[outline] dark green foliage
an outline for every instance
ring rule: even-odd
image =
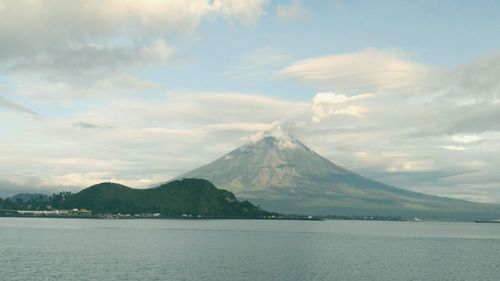
[[[63,195],[53,196],[54,206],[61,208],[82,208],[89,209],[96,213],[117,213],[128,214],[151,213],[159,213],[165,216],[178,216],[183,214],[200,215],[207,217],[260,217],[270,214],[247,202],[239,202],[232,193],[225,190],[218,189],[208,181],[200,179],[183,179],[170,182],[155,188],[147,189],[133,189],[126,186],[114,183],[101,183],[85,189],[78,193],[64,197]]]

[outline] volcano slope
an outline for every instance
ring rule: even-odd
[[[373,215],[432,218],[437,219],[487,219],[500,217],[500,205],[485,204],[429,195],[410,191],[381,183],[348,170],[319,155],[280,128],[263,134],[257,139],[234,150],[214,161],[178,177],[207,179],[220,187],[235,193],[240,198],[247,199],[267,210],[291,214],[324,215]]]

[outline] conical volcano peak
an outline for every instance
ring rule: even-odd
[[[461,216],[468,217],[494,214],[496,217],[500,212],[500,207],[489,207],[468,202],[432,196],[401,189],[375,181],[344,168],[323,157],[307,147],[279,126],[269,131],[256,134],[251,137],[249,142],[208,164],[187,173],[177,178],[195,178],[208,180],[217,186],[233,192],[240,197],[261,205],[266,209],[282,213],[338,215],[360,215],[375,214],[393,216],[424,216],[432,217],[436,214],[451,218]]]
[[[279,126],[275,126],[272,130],[268,131],[260,132],[250,137],[250,144],[253,145],[262,144],[266,145],[275,146],[279,149],[296,149],[300,147],[301,143],[293,137],[285,130]]]

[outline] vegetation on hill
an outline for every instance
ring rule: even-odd
[[[189,178],[170,182],[154,188],[146,189],[134,189],[117,183],[101,183],[85,189],[75,194],[64,192],[56,195],[35,197],[27,202],[7,200],[0,200],[0,209],[8,209],[41,210],[82,208],[92,210],[94,214],[117,213],[127,214],[158,213],[164,216],[179,216],[183,214],[199,215],[205,217],[261,217],[271,214],[246,201],[238,202],[233,193],[217,188],[207,180]]]

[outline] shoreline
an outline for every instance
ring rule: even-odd
[[[255,217],[185,217],[178,216],[164,217],[145,217],[123,216],[117,216],[113,217],[109,216],[37,216],[7,215],[0,214],[0,218],[28,218],[51,219],[85,219],[108,220],[138,220],[142,219],[149,220],[252,220],[285,221],[316,221],[314,222],[323,221],[360,221],[391,222],[407,222],[418,223],[435,222],[433,223],[444,222],[469,223],[493,224],[500,223],[500,221],[490,220],[435,220],[415,221],[411,219],[392,220],[374,219],[365,219],[355,218],[351,219],[343,218],[329,218],[315,217],[311,218],[305,217],[277,217],[273,218],[263,217],[259,218]]]

